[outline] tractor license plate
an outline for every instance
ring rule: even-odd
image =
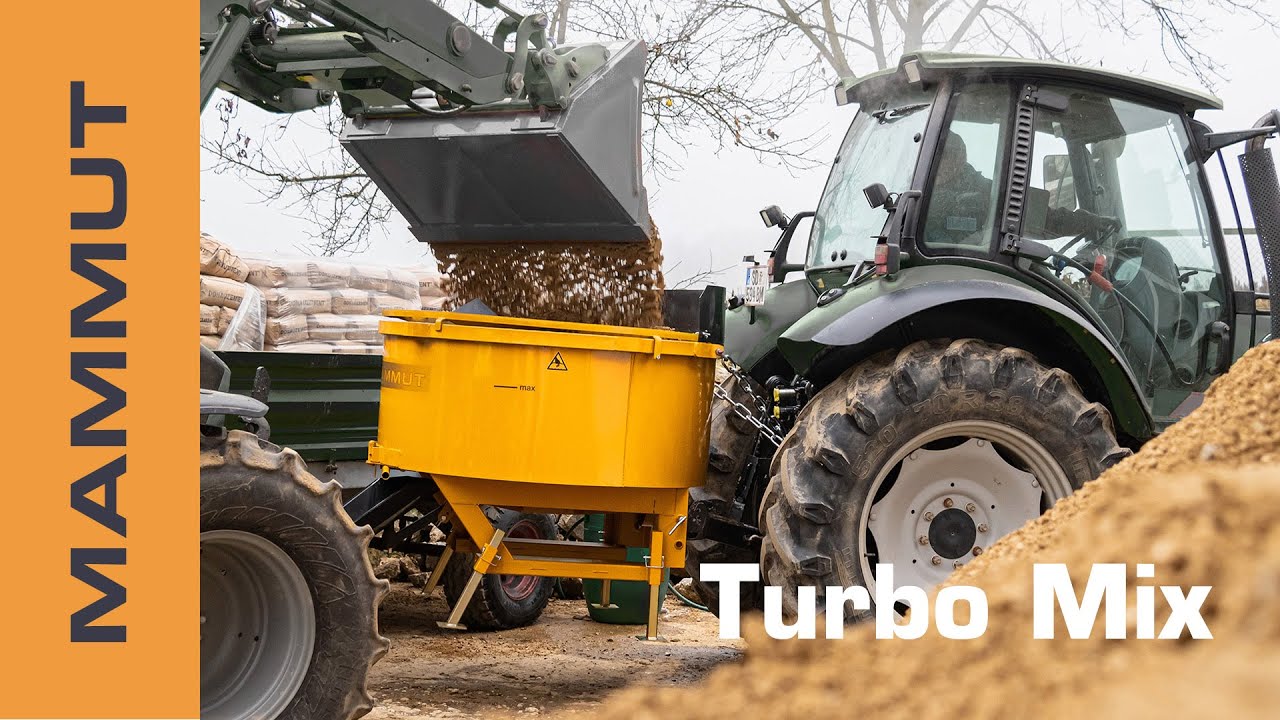
[[[765,305],[765,293],[768,287],[767,266],[757,265],[746,268],[746,279],[744,289],[744,299],[747,306],[759,307]]]

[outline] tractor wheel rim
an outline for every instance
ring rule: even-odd
[[[894,586],[914,585],[928,590],[940,583],[955,570],[982,553],[999,538],[1040,515],[1045,509],[1071,493],[1072,486],[1064,471],[1044,446],[1022,430],[991,421],[971,420],[940,424],[904,444],[880,470],[869,492],[874,502],[864,509],[858,533],[868,551],[874,542],[875,557],[864,550],[861,560],[869,591],[875,593],[874,563],[892,563]]]
[[[235,530],[215,530],[201,533],[201,718],[219,720],[242,720],[278,717],[291,702],[306,677],[315,643],[315,614],[312,596],[301,570],[280,547],[259,535]]]
[[[519,602],[529,598],[534,594],[542,581],[542,577],[522,575],[502,575],[501,584],[504,594],[513,601]],[[542,539],[536,525],[526,520],[518,520],[506,533],[506,538],[521,539]]]

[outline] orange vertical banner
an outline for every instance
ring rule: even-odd
[[[9,81],[3,123],[3,258],[0,281],[5,463],[0,540],[5,557],[0,605],[0,717],[116,718],[195,717],[199,714],[197,350],[193,339],[198,299],[198,55],[194,47],[198,3],[167,4],[159,14],[127,3],[76,2],[59,5],[56,13],[21,13],[0,47]]]

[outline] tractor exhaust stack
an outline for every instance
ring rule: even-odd
[[[1239,158],[1240,167],[1253,215],[1270,290],[1271,339],[1280,339],[1280,186],[1273,156],[1265,146],[1266,136],[1259,136],[1248,143],[1246,150]],[[1273,110],[1261,118],[1254,127],[1265,127],[1280,128],[1280,110]]]

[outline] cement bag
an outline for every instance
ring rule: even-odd
[[[381,346],[349,341],[339,341],[331,344],[333,345],[331,352],[338,354],[359,354],[363,355],[376,354],[382,354],[382,350]]]
[[[350,265],[335,261],[317,261],[307,262],[307,286],[316,289],[337,289],[349,287],[351,282],[352,274],[352,269]]]
[[[370,293],[363,290],[344,289],[331,291],[331,314],[336,315],[370,315],[372,307]]]
[[[347,341],[353,341],[365,344],[381,344],[382,339],[378,329],[379,323],[383,318],[371,315],[350,318],[343,339]]]
[[[265,303],[261,291],[252,285],[238,284],[244,290],[243,301],[229,323],[224,337],[217,350],[248,351],[260,351],[264,348],[265,330]]]
[[[200,335],[215,335],[219,334],[219,320],[221,308],[216,306],[200,304]]]
[[[388,267],[372,265],[355,265],[351,267],[350,282],[350,287],[356,289],[379,293],[388,293],[390,284]]]
[[[251,286],[230,279],[203,275],[200,278],[200,286],[201,304],[238,309],[245,298],[247,289]]]
[[[290,343],[278,345],[271,345],[265,346],[264,350],[279,352],[310,353],[317,353],[328,354],[334,352],[334,346],[329,343],[307,341],[309,342]]]
[[[416,310],[421,309],[421,301],[416,297],[412,299],[406,299],[392,295],[382,294],[372,294],[370,297],[370,305],[372,314],[376,316],[381,315],[387,310]]]
[[[424,299],[428,297],[445,297],[447,294],[443,286],[444,275],[435,271],[423,269],[413,269],[409,271],[414,277],[417,283],[417,290],[419,297]]]
[[[308,328],[307,315],[292,315],[287,317],[272,318],[268,317],[266,321],[264,340],[265,345],[280,345],[304,342],[310,339]]]
[[[225,335],[226,331],[239,308],[217,307],[218,315],[216,324],[217,329],[215,334],[221,336]]]
[[[200,337],[201,345],[211,350],[217,350],[222,340],[222,336],[212,335],[201,335]]]
[[[346,334],[349,328],[350,318],[334,314],[319,314],[307,316],[307,330],[310,341],[338,341],[346,339]]]
[[[212,236],[206,233],[200,233],[200,274],[227,278],[240,282],[244,282],[248,275],[248,265],[227,246],[221,243]]]
[[[307,264],[307,260],[290,260],[247,258],[245,260],[248,270],[246,281],[250,284],[262,288],[307,288],[309,283]]]
[[[332,304],[330,291],[293,288],[270,288],[264,290],[267,314],[268,318],[282,318],[332,312]]]
[[[440,297],[423,297],[422,310],[442,311],[447,309],[448,298],[442,296]]]
[[[394,296],[413,301],[420,300],[419,279],[412,271],[399,268],[389,268],[388,273],[389,280],[387,292]]]

